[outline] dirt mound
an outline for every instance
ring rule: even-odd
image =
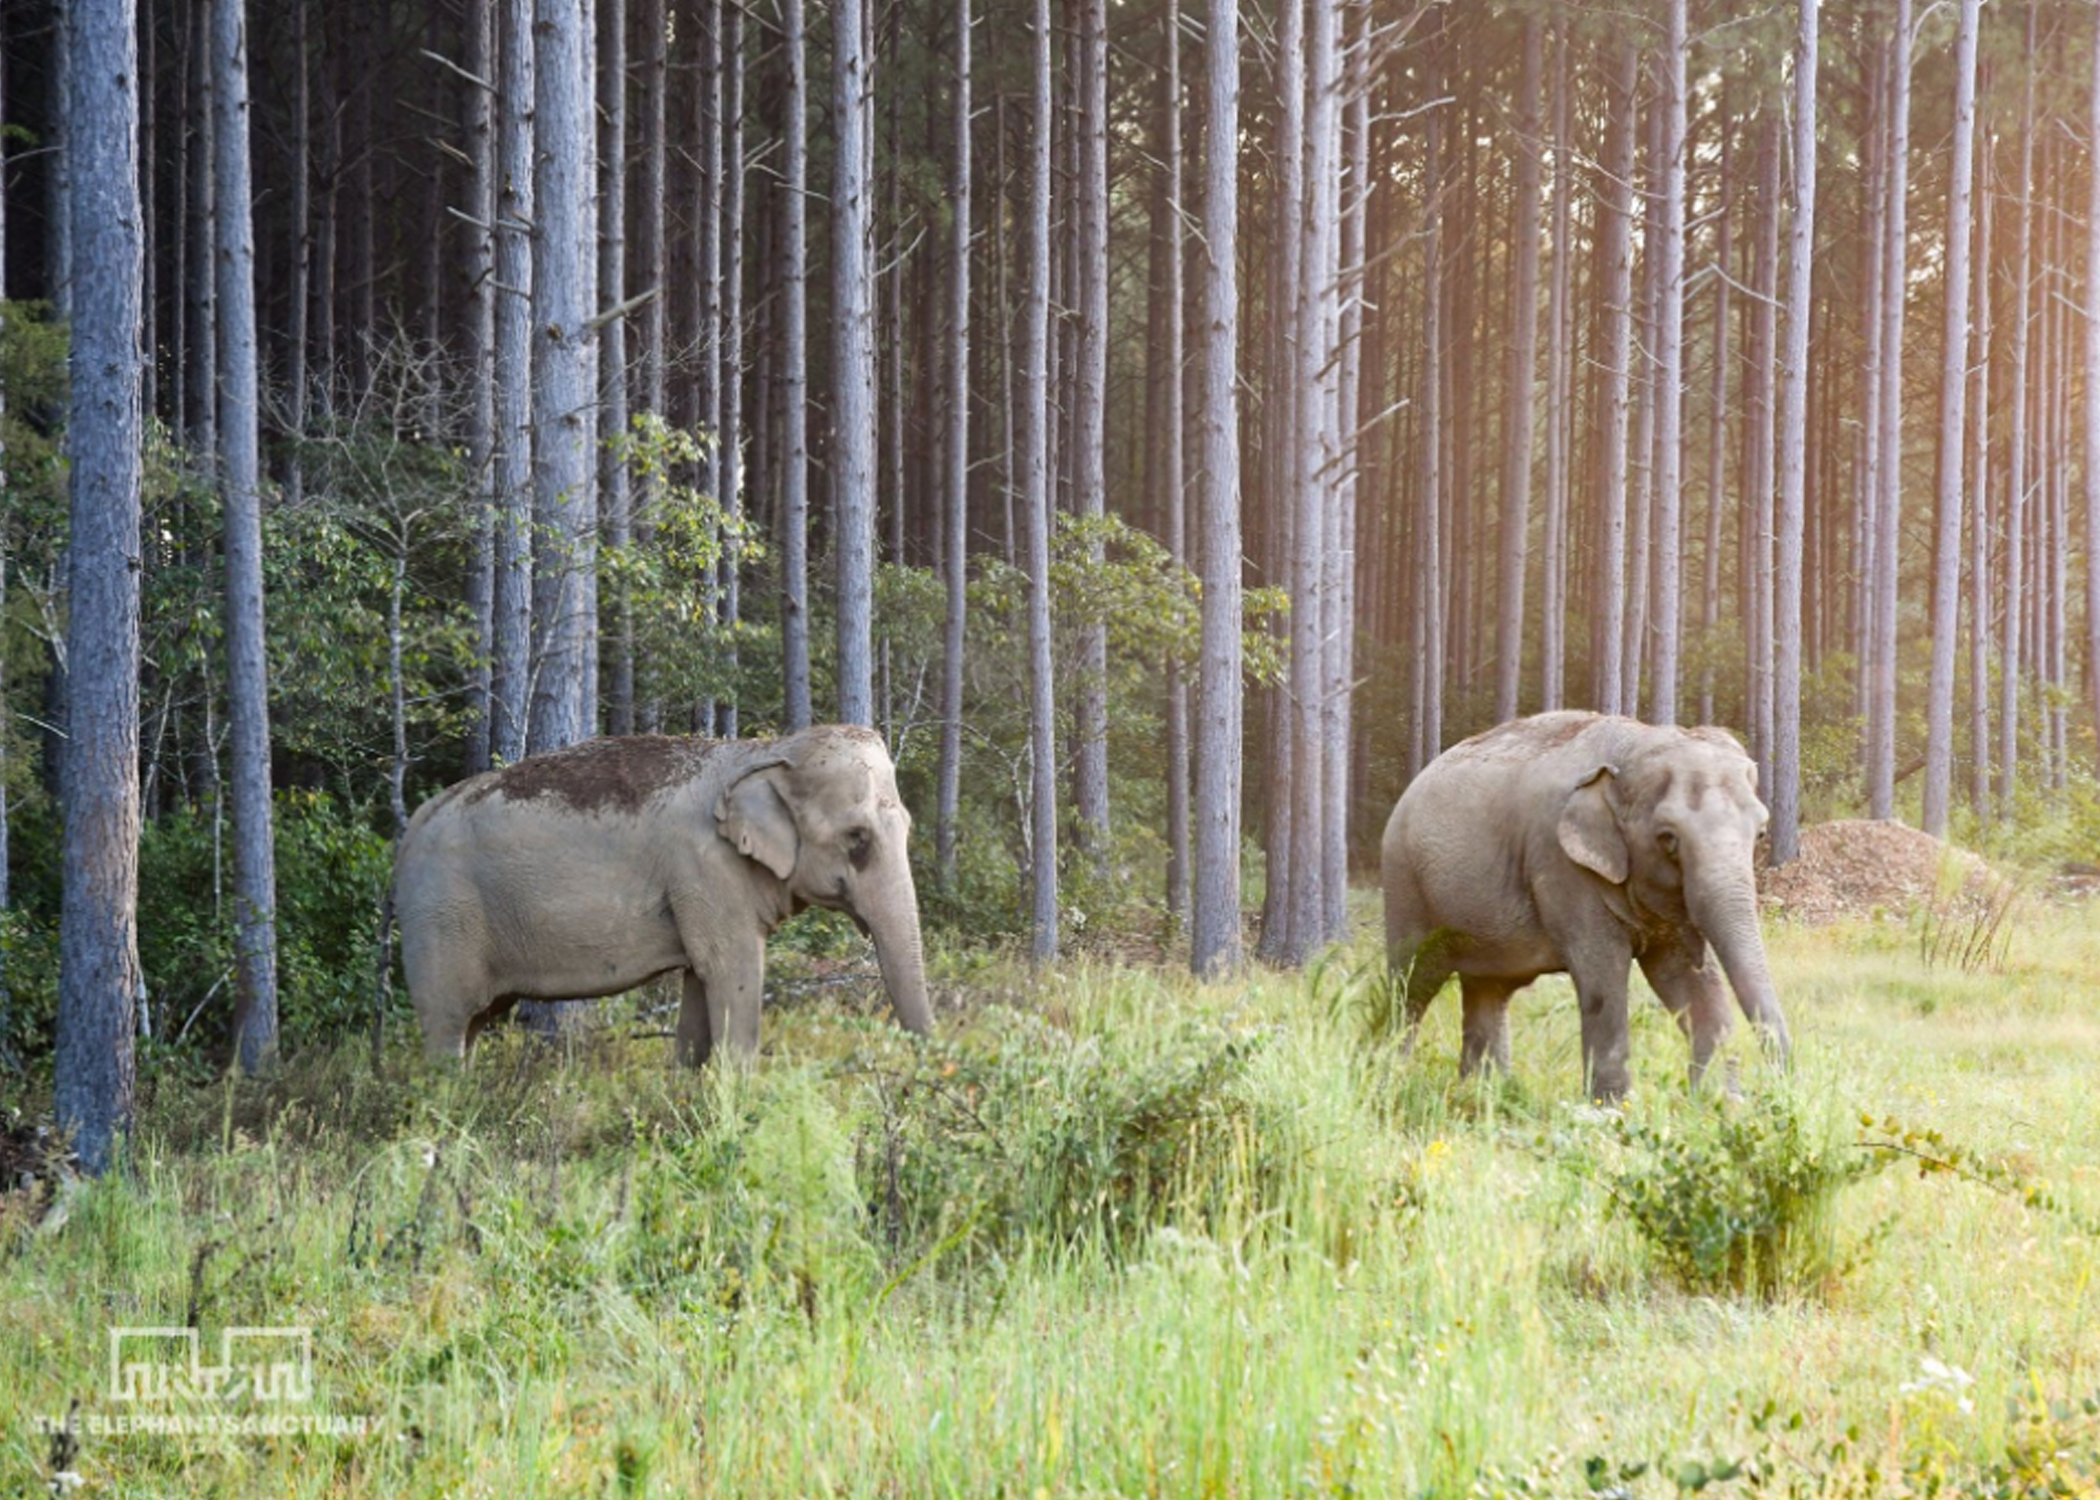
[[[2009,883],[1981,858],[1897,822],[1840,820],[1804,828],[1798,857],[1784,867],[1760,871],[1760,887],[1766,903],[1791,919],[1813,926],[1882,915],[1904,918],[1923,906],[1952,903],[1984,909],[2004,901]]]

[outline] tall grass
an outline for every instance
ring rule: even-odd
[[[1040,981],[998,966],[974,968],[966,1008],[925,1048],[829,999],[777,1012],[756,1068],[673,1073],[661,1047],[608,1029],[566,1059],[502,1035],[464,1073],[354,1050],[297,1059],[277,1082],[161,1087],[146,1105],[130,1170],[81,1194],[58,1230],[0,1218],[0,1494],[44,1493],[53,1452],[38,1417],[106,1413],[107,1329],[120,1324],[311,1324],[321,1411],[378,1418],[377,1436],[177,1439],[83,1434],[71,1463],[86,1493],[304,1496],[1382,1494],[1589,1493],[1593,1480],[1667,1496],[1695,1462],[1708,1489],[1791,1463],[1807,1489],[1939,1467],[1949,1483],[1999,1464],[2040,1397],[2070,1403],[2100,1387],[2100,1250],[2058,1219],[1961,1182],[1888,1171],[1828,1202],[1829,1231],[1846,1242],[1886,1224],[1871,1256],[1806,1295],[1687,1291],[1599,1184],[1525,1147],[1542,1130],[1606,1133],[1580,1110],[1573,1001],[1557,980],[1516,1002],[1512,1079],[1458,1086],[1455,997],[1440,999],[1412,1056],[1367,1040],[1347,984],[1375,982],[1368,942],[1317,985],[1285,975],[1208,988],[1156,971],[1080,967]],[[2090,1105],[2099,935],[2069,918],[2028,919],[2002,976],[1926,971],[1886,934],[1779,935],[1773,955],[1798,1040],[1797,1088],[1840,1109],[1928,1121],[2092,1209],[2100,1198],[2100,1126]],[[1643,998],[1635,1032],[1638,1117],[1677,1132],[1699,1127],[1675,1028]],[[1920,1376],[1928,1357],[1973,1386]]]

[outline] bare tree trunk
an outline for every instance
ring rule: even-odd
[[[1876,509],[1873,655],[1868,702],[1867,778],[1870,815],[1883,820],[1894,814],[1897,621],[1902,475],[1902,389],[1903,329],[1907,287],[1907,206],[1911,11],[1910,0],[1896,0],[1888,85],[1889,131],[1886,167],[1885,258],[1881,279],[1883,330],[1879,412],[1869,416],[1881,423],[1881,493]]]
[[[1713,650],[1720,620],[1722,526],[1729,436],[1730,318],[1733,266],[1732,208],[1734,120],[1727,114],[1724,100],[1720,121],[1721,140],[1715,261],[1721,273],[1714,278],[1715,300],[1706,511],[1702,569],[1701,621],[1703,654],[1698,719],[1701,724],[1712,724],[1715,719]]]
[[[1574,193],[1566,25],[1563,19],[1557,26],[1554,51],[1553,257],[1549,295],[1549,340],[1547,416],[1547,484],[1543,542],[1542,657],[1541,708],[1550,711],[1564,706],[1570,451],[1570,369],[1573,239],[1570,205]]]
[[[526,755],[531,680],[532,532],[532,419],[531,388],[534,189],[533,162],[535,79],[532,0],[499,0],[501,51],[493,325],[495,382],[492,489],[495,508],[491,675],[491,754],[493,760],[511,764]]]
[[[1324,915],[1323,934],[1328,942],[1345,942],[1349,934],[1348,907],[1352,755],[1352,718],[1360,468],[1359,421],[1367,201],[1370,185],[1368,76],[1363,53],[1370,44],[1367,18],[1359,23],[1354,41],[1344,32],[1341,49],[1349,60],[1338,77],[1337,143],[1346,145],[1346,196],[1339,185],[1331,197],[1330,210],[1340,217],[1334,277],[1338,292],[1328,325],[1331,377],[1324,485],[1332,494],[1327,516],[1323,625],[1325,665],[1322,695],[1325,809],[1322,839]],[[1368,5],[1350,4],[1342,17],[1368,17]]]
[[[740,733],[737,637],[741,619],[741,526],[746,513],[743,442],[743,239],[745,222],[743,0],[728,0],[724,25],[722,150],[724,162],[720,254],[723,289],[718,389],[722,427],[718,463],[721,502],[731,524],[720,562],[721,584],[718,604],[727,688],[717,708],[716,733],[729,740]]]
[[[696,35],[697,67],[691,82],[693,148],[690,169],[692,221],[686,235],[689,262],[685,274],[694,294],[696,337],[689,353],[696,426],[704,441],[694,480],[699,491],[720,501],[721,453],[720,355],[721,351],[722,112],[721,108],[723,0],[701,0],[692,14]],[[703,634],[710,636],[718,608],[720,561],[718,551],[702,565],[698,602]],[[692,731],[710,735],[714,728],[715,703],[711,683],[691,707]]]
[[[948,348],[947,455],[944,564],[947,594],[943,644],[942,725],[937,801],[936,864],[941,885],[952,892],[956,877],[956,819],[959,806],[963,697],[963,658],[967,612],[967,511],[969,464],[969,379],[971,263],[971,0],[955,0],[953,159],[950,198],[953,213],[950,249],[950,322]]]
[[[188,367],[185,380],[188,406],[183,415],[184,434],[194,462],[209,463],[217,452],[217,355],[216,278],[211,269],[216,255],[215,81],[210,64],[212,8],[216,0],[188,0],[190,31],[191,116],[188,179],[188,269],[184,287]],[[67,284],[61,270],[59,285]]]
[[[1539,122],[1545,22],[1537,9],[1525,17],[1522,72],[1515,124],[1516,223],[1512,232],[1515,272],[1509,350],[1499,528],[1497,669],[1494,713],[1498,722],[1517,716],[1522,667],[1536,365],[1540,150]]]
[[[1594,666],[1596,706],[1601,713],[1616,714],[1631,708],[1623,695],[1624,659],[1620,621],[1625,611],[1628,427],[1633,351],[1632,205],[1635,158],[1635,114],[1639,58],[1631,42],[1619,42],[1611,90],[1603,190],[1606,196],[1602,260],[1605,268],[1603,349],[1605,370],[1602,510],[1596,546],[1599,578],[1593,608],[1599,648]]]
[[[1210,0],[1205,46],[1204,177],[1201,228],[1196,241],[1202,255],[1199,424],[1196,478],[1203,593],[1193,796],[1192,970],[1200,977],[1217,979],[1240,966],[1240,832],[1243,699],[1237,379],[1238,309],[1237,262],[1240,53],[1238,0]]]
[[[1651,719],[1660,724],[1675,724],[1678,716],[1678,667],[1681,637],[1681,523],[1684,260],[1686,224],[1685,186],[1687,117],[1686,72],[1688,50],[1686,0],[1667,0],[1668,36],[1664,50],[1662,116],[1662,220],[1656,379],[1657,433],[1656,524],[1652,543],[1657,564],[1653,603],[1655,651],[1651,672]]]
[[[627,297],[626,222],[628,133],[627,128],[627,0],[602,0],[598,40],[597,97],[599,171],[597,301],[600,310],[621,306]],[[599,446],[597,465],[606,544],[618,554],[631,543],[632,503],[627,466],[616,446],[629,429],[629,374],[625,315],[609,318],[600,334],[600,397],[604,441]],[[593,658],[611,656],[604,680],[608,728],[616,735],[634,732],[633,668],[630,615],[625,584],[620,582],[613,609],[614,627],[608,642],[594,634],[586,648]]]
[[[1871,718],[1872,673],[1875,660],[1878,518],[1881,489],[1880,385],[1883,372],[1881,275],[1885,265],[1887,151],[1886,47],[1870,47],[1866,78],[1867,114],[1864,148],[1864,259],[1860,274],[1862,301],[1859,462],[1855,490],[1855,578],[1853,646],[1857,656],[1855,708],[1863,723]]]
[[[1989,639],[1991,617],[1989,559],[1992,518],[1989,497],[1992,453],[1990,439],[1990,371],[1993,325],[1989,275],[1994,243],[1995,149],[1989,146],[1978,159],[1977,175],[1980,204],[1974,255],[1972,316],[1977,349],[1972,371],[1971,467],[1969,485],[1974,498],[1970,526],[1970,616],[1969,651],[1970,803],[1980,823],[1991,818]],[[1988,93],[1987,81],[1979,89]]]
[[[235,913],[237,978],[234,1030],[240,1067],[252,1075],[274,1064],[278,1033],[274,864],[261,530],[260,410],[249,148],[250,107],[243,0],[211,0],[216,197],[215,295],[220,351],[218,466],[224,519],[225,619],[236,881]]]
[[[308,305],[312,243],[310,59],[307,0],[292,0],[292,42],[294,77],[290,147],[291,167],[289,273],[284,377],[287,433],[292,448],[286,462],[285,503],[296,508],[303,498],[302,462],[299,447],[306,437]],[[154,298],[152,233],[155,218],[148,193],[145,314],[149,339],[153,329]],[[154,409],[152,381],[158,351],[149,347],[145,412],[150,416]],[[485,719],[478,710],[469,730],[470,745],[477,732],[485,742]],[[150,177],[153,161],[150,131],[141,142]],[[480,602],[471,592],[481,577],[478,567],[470,571],[470,609]],[[483,701],[487,693],[478,673],[472,696]],[[149,88],[153,63],[148,57],[147,66]],[[150,41],[153,31],[150,21],[145,30]]]
[[[832,191],[833,385],[831,471],[836,522],[839,720],[862,725],[874,724],[872,634],[875,454],[872,216],[873,57],[867,45],[867,0],[835,0],[833,121],[837,150]]]
[[[1079,226],[1077,294],[1078,308],[1073,455],[1074,509],[1083,521],[1099,520],[1105,514],[1108,351],[1108,61],[1106,0],[1080,0],[1077,217]],[[1097,860],[1105,857],[1109,818],[1106,624],[1090,621],[1081,624],[1076,708],[1075,809],[1081,843]],[[1090,566],[1101,567],[1105,556],[1097,536],[1086,548]]]
[[[595,707],[586,701],[585,655],[597,637],[590,584],[595,570],[597,510],[594,452],[597,429],[597,335],[589,325],[597,282],[592,65],[595,0],[535,0],[535,156],[532,310],[533,513],[536,531],[533,603],[537,640],[529,732],[532,750],[561,748],[591,734]]]
[[[1161,506],[1169,558],[1177,570],[1188,566],[1186,498],[1185,391],[1187,286],[1185,282],[1183,100],[1180,39],[1182,22],[1180,0],[1169,0],[1163,26],[1166,60],[1159,122],[1160,184],[1154,207],[1154,241],[1165,283],[1154,290],[1160,337],[1148,347],[1148,360],[1160,367],[1152,382],[1159,400],[1153,442],[1159,469],[1154,479],[1155,502]],[[1186,922],[1190,915],[1190,791],[1189,696],[1179,660],[1170,657],[1165,672],[1167,735],[1167,846],[1166,896],[1169,913]]]
[[[1047,354],[1051,243],[1052,41],[1049,0],[1031,0],[1031,51],[1032,135],[1026,169],[1030,184],[1024,233],[1026,278],[1023,290],[1023,322],[1021,424],[1022,503],[1027,540],[1031,777],[1032,958],[1039,964],[1056,958],[1058,947],[1058,903],[1056,739],[1051,654],[1049,550],[1050,513]]]
[[[1779,470],[1775,591],[1774,771],[1769,792],[1772,863],[1785,864],[1799,848],[1803,553],[1804,549],[1809,335],[1812,310],[1812,257],[1815,224],[1817,87],[1819,0],[1799,0],[1793,107],[1793,191],[1787,249],[1786,290],[1787,322],[1780,369]]]
[[[133,1032],[142,982],[136,944],[139,832],[139,571],[142,440],[140,358],[142,242],[137,150],[138,80],[135,0],[69,0],[63,22],[72,61],[62,99],[71,161],[67,211],[76,250],[71,269],[71,414],[67,431],[71,501],[68,559],[68,729],[65,746],[59,996],[54,1071],[55,1116],[86,1171],[99,1175],[111,1165],[132,1118],[135,1077]]]
[[[465,210],[467,239],[460,286],[465,309],[464,352],[468,368],[468,456],[476,499],[468,573],[468,603],[473,622],[475,659],[469,686],[469,722],[464,770],[468,776],[490,768],[493,739],[494,588],[498,499],[495,489],[495,302],[501,294],[494,288],[496,189],[493,0],[466,0],[467,26],[466,69],[474,81],[466,83],[466,123],[470,163]],[[303,412],[303,392],[293,388],[294,413]],[[303,293],[294,293],[295,309],[303,301]]]
[[[1410,638],[1412,657],[1410,719],[1413,726],[1408,769],[1410,780],[1442,751],[1444,578],[1441,548],[1444,477],[1442,468],[1443,266],[1442,212],[1446,170],[1442,153],[1444,129],[1443,110],[1430,111],[1423,124],[1425,201],[1422,212],[1423,272],[1417,439],[1420,470],[1414,532],[1414,578]],[[1430,77],[1441,82],[1439,59],[1428,64]]]
[[[788,75],[785,103],[781,309],[782,384],[781,493],[783,551],[782,622],[786,727],[791,733],[812,723],[808,606],[808,478],[806,325],[807,93],[803,0],[782,0],[783,44]]]
[[[664,0],[641,0],[636,12],[641,88],[639,147],[642,179],[633,204],[641,258],[640,283],[635,294],[646,298],[639,309],[639,409],[661,420],[667,417],[666,333],[671,291],[666,281],[667,103],[667,38]],[[609,691],[612,733],[631,732],[640,725],[646,691],[638,680],[632,600],[624,583],[615,601],[614,667]],[[654,479],[641,475],[629,494],[626,534],[609,527],[608,540],[615,548],[632,545],[651,528],[658,496]]]
[[[2015,286],[2010,362],[2012,382],[2008,438],[2004,607],[2000,664],[1999,801],[2002,819],[2013,819],[2017,792],[2022,659],[2024,533],[2027,526],[2030,296],[2032,254],[2034,117],[2035,113],[2035,5],[2030,0],[2026,8],[2022,72],[2023,90],[2016,249],[2011,263]]]
[[[1976,53],[1981,0],[1961,0],[1955,52],[1955,102],[1943,276],[1944,298],[1933,586],[1931,598],[1931,660],[1928,684],[1927,736],[1921,825],[1927,834],[1945,835],[1951,798],[1954,727],[1955,663],[1960,609],[1960,580],[1969,329],[1969,259],[1974,146]]]
[[[2087,545],[2086,590],[2086,676],[2097,725],[2100,725],[2100,308],[2093,305],[2100,296],[2100,156],[2091,163],[2087,221],[2084,334],[2082,351],[2085,429],[2084,496]],[[2100,51],[2096,51],[2092,67],[2087,142],[2100,142],[2093,128],[2100,125]],[[1964,18],[1979,0],[1967,0]]]

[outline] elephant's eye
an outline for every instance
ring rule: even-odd
[[[855,827],[847,833],[845,841],[849,859],[856,869],[864,869],[872,853],[873,839],[871,831],[864,827]]]
[[[1664,829],[1657,832],[1657,843],[1665,855],[1673,860],[1677,857],[1679,845],[1678,837],[1673,830]]]

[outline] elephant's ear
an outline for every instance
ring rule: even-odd
[[[722,795],[714,809],[718,832],[744,856],[755,860],[785,881],[795,869],[799,848],[799,836],[795,819],[779,788],[770,767],[747,772]]]
[[[1611,789],[1616,772],[1614,767],[1603,764],[1578,783],[1565,802],[1557,826],[1558,843],[1570,859],[1616,886],[1625,882],[1629,873],[1629,853],[1612,804]]]

